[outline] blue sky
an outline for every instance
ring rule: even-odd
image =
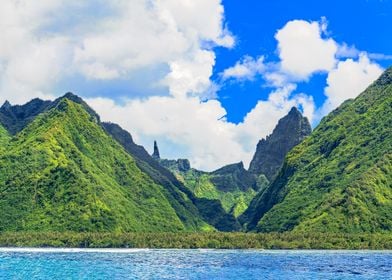
[[[299,107],[315,127],[321,118],[349,98],[354,98],[379,76],[383,70],[392,64],[392,42],[390,38],[392,2],[388,0],[313,1],[265,0],[236,1],[222,0],[131,0],[105,1],[101,0],[77,1],[46,0],[40,1],[16,0],[3,0],[0,7],[0,102],[23,103],[33,98],[52,99],[71,91],[83,97],[105,120],[118,123],[129,131],[136,141],[151,151],[153,140],[157,140],[164,158],[189,158],[193,166],[210,171],[225,164],[242,161],[247,165],[253,154],[257,141],[271,133],[278,120],[294,106]]]
[[[278,28],[282,28],[288,21],[299,19],[310,21],[318,21],[323,17],[327,18],[329,35],[340,43],[344,42],[350,46],[354,46],[358,49],[371,53],[392,55],[392,39],[387,34],[391,33],[392,24],[391,20],[392,6],[392,1],[364,0],[341,1],[337,0],[325,1],[311,1],[307,0],[291,1],[284,0],[264,1],[253,0],[249,1],[231,1],[224,1],[226,19],[230,30],[236,36],[238,41],[236,47],[232,49],[221,48],[217,51],[217,60],[214,72],[215,77],[226,68],[231,66],[244,55],[257,56],[262,54],[268,56],[268,59],[274,61],[278,60],[276,51],[277,43],[274,36]],[[266,98],[271,90],[261,87],[263,83],[262,78],[244,83],[232,83],[221,90],[218,95],[228,113],[228,120],[235,122],[242,121],[244,117],[260,98]],[[301,84],[298,89],[312,94],[317,105],[321,106],[325,99],[323,92],[325,86],[326,72],[314,75],[310,81]],[[392,65],[392,56],[388,59],[376,61],[385,68]]]

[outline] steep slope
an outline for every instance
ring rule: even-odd
[[[134,157],[139,168],[146,173],[158,184],[164,186],[166,195],[176,199],[171,199],[173,208],[180,214],[180,218],[184,221],[189,220],[189,212],[194,215],[200,215],[205,221],[219,230],[224,231],[233,231],[242,229],[240,225],[232,215],[226,213],[222,207],[219,201],[214,198],[209,199],[201,197],[197,197],[166,168],[161,165],[158,161],[148,154],[148,152],[141,146],[134,143],[131,135],[116,124],[110,123],[101,123],[105,129],[117,142],[121,144],[128,153]]]
[[[196,197],[220,201],[225,211],[237,217],[244,212],[259,189],[264,186],[267,182],[260,181],[259,185],[254,175],[245,170],[242,162],[228,165],[212,172],[204,172],[193,168],[192,169],[188,160],[184,159],[173,160],[161,159],[159,163],[173,172],[176,176]]]
[[[269,181],[273,180],[283,163],[285,157],[292,148],[297,145],[307,136],[311,133],[311,127],[306,117],[303,117],[297,108],[293,107],[287,115],[281,119],[279,121],[272,134],[265,139],[260,140],[257,146],[255,154],[250,164],[249,169],[250,172],[258,175],[264,174]]]
[[[289,230],[300,231],[345,232],[379,232],[392,230],[392,94],[392,67],[356,99],[347,101],[322,120],[320,124],[311,135],[289,153],[281,170],[275,181],[261,194],[254,201],[243,217],[250,230],[255,228],[259,231],[285,231]]]
[[[10,137],[6,129],[0,124],[0,153],[5,147],[5,146],[8,142],[10,138]]]
[[[190,222],[185,222],[179,217],[165,193],[165,189],[156,183],[136,165],[135,160],[101,128],[93,111],[88,112],[83,104],[78,104],[67,98],[61,98],[54,103],[52,108],[39,115],[23,130],[10,140],[8,150],[0,155],[0,227],[0,231],[26,230],[41,231],[62,231],[66,230],[83,231],[165,231],[198,230],[209,226],[196,214]]]

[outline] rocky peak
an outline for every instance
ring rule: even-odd
[[[6,110],[11,108],[12,106],[8,100],[7,99],[1,107],[2,110]]]
[[[303,139],[311,133],[311,127],[307,118],[303,116],[299,110],[295,107],[293,107],[286,116],[280,119],[272,134],[261,140],[257,145],[256,152],[250,164],[249,171],[254,174],[259,175],[264,174],[270,182],[275,177],[281,166],[287,153],[295,146],[299,144]]]
[[[158,146],[156,141],[154,141],[154,150],[152,156],[154,159],[160,159],[160,155]]]

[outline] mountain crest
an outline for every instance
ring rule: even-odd
[[[85,110],[87,111],[94,120],[96,123],[100,123],[100,118],[98,114],[80,97],[76,95],[71,92],[67,92],[66,94],[61,97],[58,98],[54,101],[53,102],[51,107],[56,107],[58,103],[59,103],[63,100],[66,99],[76,103],[82,105]]]
[[[152,156],[154,159],[160,159],[160,155],[158,146],[156,141],[154,141],[154,150]]]
[[[8,100],[6,100],[1,107],[1,109],[8,109],[12,107],[12,106]]]
[[[292,107],[288,114],[279,121],[272,134],[268,136],[264,139],[260,140],[257,146],[256,152],[250,164],[249,171],[257,175],[263,174],[271,181],[274,177],[280,168],[286,155],[293,147],[297,145],[307,136],[311,134],[311,126],[307,118],[303,116],[299,110],[295,107]]]
[[[376,85],[383,86],[387,85],[392,84],[392,67],[389,67],[375,82],[374,84]]]

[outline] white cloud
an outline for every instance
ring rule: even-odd
[[[392,60],[392,55],[385,54],[379,53],[369,53],[367,54],[370,59],[379,60]]]
[[[295,78],[306,80],[312,73],[319,71],[330,71],[335,66],[336,62],[335,55],[338,48],[336,43],[333,39],[321,37],[326,30],[326,25],[325,21],[317,22],[309,22],[302,20],[293,20],[295,21],[290,21],[281,29],[276,33],[275,37],[278,42],[279,57],[280,57],[282,69],[283,70]]]
[[[240,143],[235,140],[235,125],[222,119],[227,113],[218,101],[212,100],[201,102],[198,97],[176,97],[170,96],[168,97],[153,97],[143,100],[130,100],[123,106],[116,105],[111,99],[93,99],[88,101],[101,115],[104,120],[110,120],[120,124],[132,133],[135,140],[149,148],[153,139],[157,139],[163,156],[171,158],[188,157],[194,166],[205,169],[214,169],[230,162],[243,160],[244,153]],[[172,147],[182,148],[180,152]]]
[[[371,62],[366,54],[361,53],[358,60],[348,59],[339,62],[336,68],[329,72],[327,80],[327,86],[325,89],[325,95],[327,96],[327,100],[321,109],[321,116],[329,112],[338,106],[344,101],[348,99],[357,97],[362,92],[375,80],[380,76],[383,70],[378,64]]]
[[[293,106],[302,109],[306,117],[308,117],[309,121],[312,121],[314,110],[314,105],[313,98],[304,94],[292,94],[296,87],[294,84],[289,84],[284,87],[278,89],[270,94],[267,100],[260,100],[256,105],[246,116],[243,122],[238,125],[236,133],[236,137],[248,153],[247,155],[246,162],[249,162],[255,150],[255,144],[262,138],[270,134],[280,118],[286,115]]]
[[[64,80],[79,74],[91,80],[132,79],[135,73],[135,80],[140,69],[156,69],[161,65],[166,65],[167,72],[151,73],[155,80],[158,76],[161,81],[155,81],[163,87],[167,85],[173,90],[179,91],[178,82],[183,83],[181,91],[199,92],[210,87],[209,78],[216,58],[212,50],[214,46],[230,47],[234,45],[234,39],[224,25],[224,10],[220,0],[181,1],[165,0],[154,1],[144,0],[121,0],[104,3],[52,0],[34,1],[20,0],[22,1],[4,0],[1,4],[0,17],[0,84],[0,101],[7,99],[15,103],[22,103],[33,97],[51,97],[53,90],[60,79]],[[95,17],[93,7],[104,5],[105,14]],[[180,81],[179,72],[189,78]],[[63,14],[70,15],[66,19]]]
[[[338,48],[336,55],[339,58],[356,58],[359,56],[360,52],[355,46],[350,46],[345,43],[343,43],[339,45]]]
[[[290,96],[295,87],[291,85],[272,93],[267,101],[259,101],[255,108],[247,114],[243,122],[236,125],[225,120],[226,111],[218,101],[210,100],[203,102],[196,96],[186,96],[150,97],[146,99],[135,99],[129,100],[123,105],[119,105],[108,99],[96,98],[87,100],[89,104],[101,114],[103,120],[116,122],[131,132],[137,142],[149,148],[153,140],[157,139],[163,156],[170,158],[186,157],[190,159],[193,166],[206,170],[212,170],[229,163],[244,161],[246,166],[252,158],[258,140],[270,134],[279,119],[289,112],[292,106],[302,107],[307,116],[312,118],[314,107],[312,98],[303,94]]]
[[[213,66],[215,63],[215,56],[214,52],[205,50],[199,50],[194,52],[193,56],[182,59],[178,59],[170,63],[170,73],[166,76],[165,82],[169,87],[171,95],[176,96],[183,96],[192,93],[205,93],[211,85],[210,77],[212,74]]]
[[[1,2],[0,17],[0,99],[8,99],[14,102],[20,103],[28,100],[32,97],[38,97],[49,98],[53,96],[50,93],[51,85],[56,82],[59,75],[63,70],[62,66],[67,60],[67,54],[68,40],[63,36],[42,36],[34,35],[38,31],[40,27],[46,24],[53,15],[52,12],[56,12],[59,9],[61,1],[39,1],[39,3],[31,1],[14,1],[6,0]]]
[[[131,0],[120,0],[107,2],[46,0],[38,1],[21,0],[17,1],[5,0],[1,2],[0,21],[0,103],[7,99],[14,103],[23,103],[34,97],[51,98],[58,83],[75,76],[90,79],[89,81],[121,79],[131,81],[141,73],[152,76],[155,84],[168,89],[167,96],[147,96],[135,98],[124,96],[122,105],[116,104],[111,98],[91,98],[87,101],[102,115],[102,119],[118,123],[131,132],[137,142],[148,148],[155,138],[159,141],[163,155],[173,158],[188,157],[196,168],[211,170],[226,164],[243,160],[247,164],[253,155],[257,141],[271,132],[278,120],[286,114],[292,106],[300,106],[310,121],[314,116],[314,103],[312,97],[302,93],[296,93],[295,80],[306,79],[315,71],[331,71],[326,92],[331,103],[335,104],[340,102],[343,89],[341,75],[345,75],[344,69],[350,66],[358,70],[345,90],[358,89],[365,77],[368,81],[379,70],[365,57],[358,61],[348,60],[339,63],[335,71],[337,44],[331,39],[325,38],[327,30],[326,21],[317,22],[295,21],[288,22],[276,35],[279,45],[280,63],[265,63],[263,55],[256,58],[246,56],[232,67],[223,72],[222,79],[252,80],[261,75],[274,89],[266,100],[261,100],[246,116],[242,123],[234,124],[227,121],[225,117],[227,112],[219,101],[210,99],[203,102],[203,98],[213,96],[218,86],[211,81],[215,59],[214,46],[232,47],[236,41],[225,26],[223,5],[220,0]],[[88,12],[96,5],[105,5],[105,14],[96,17]],[[160,69],[150,72],[145,69]]]
[[[213,53],[207,54],[201,44],[206,41],[217,45],[230,47],[234,44],[234,40],[223,26],[223,8],[219,0],[183,1],[164,0],[158,1],[135,0],[131,1],[115,1],[114,7],[119,13],[118,18],[109,18],[101,22],[91,34],[87,34],[83,39],[80,46],[76,48],[75,65],[83,65],[80,69],[83,74],[89,77],[98,79],[115,78],[128,75],[141,68],[162,63],[169,64],[173,72],[183,65],[188,66],[192,64],[207,63],[205,67],[204,79],[208,79],[210,70],[216,59],[204,58],[207,56],[212,57]],[[170,77],[179,74],[171,73]]]
[[[233,66],[224,70],[222,74],[222,78],[225,80],[232,78],[242,80],[252,80],[256,77],[255,76],[263,73],[265,69],[264,61],[264,57],[262,56],[261,56],[256,59],[253,58],[249,56],[245,56],[241,61],[239,61]]]

